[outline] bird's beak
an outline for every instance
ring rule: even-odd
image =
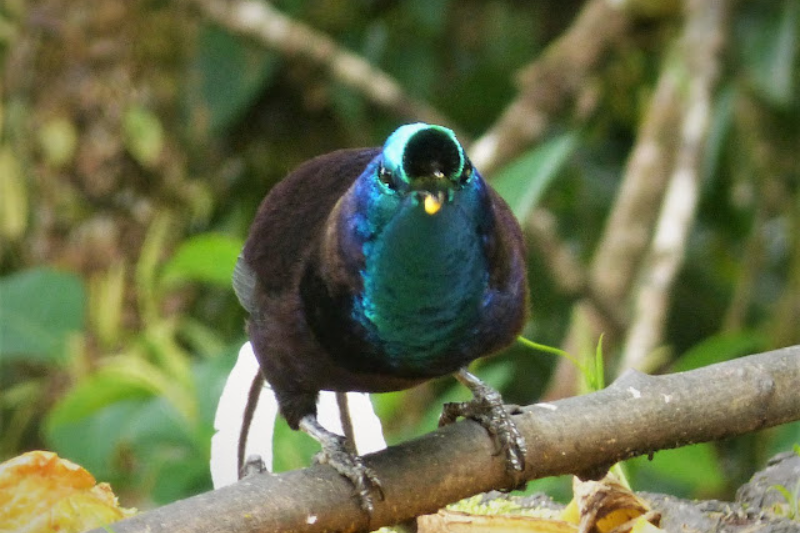
[[[435,215],[441,208],[443,204],[449,196],[449,183],[444,174],[437,170],[430,176],[416,181],[417,191],[421,198],[425,212],[429,215]]]
[[[424,196],[423,204],[425,212],[429,215],[435,215],[440,209],[442,205],[444,198],[443,192],[438,192],[436,193],[425,193]]]

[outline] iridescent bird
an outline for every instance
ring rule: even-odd
[[[473,392],[473,401],[445,405],[440,423],[448,423],[463,415],[478,420],[487,428],[506,457],[507,469],[516,473],[524,469],[525,444],[499,394],[465,369],[472,360],[497,352],[515,340],[525,321],[528,303],[524,244],[520,227],[502,198],[480,177],[451,129],[416,122],[397,129],[380,148],[342,150],[314,158],[300,166],[274,187],[261,204],[234,273],[234,291],[250,315],[247,329],[263,374],[275,392],[281,413],[291,428],[308,433],[322,445],[322,458],[354,483],[363,509],[372,511],[372,490],[381,494],[379,480],[358,456],[348,450],[343,438],[324,429],[316,418],[316,399],[321,390],[379,392],[407,389],[435,377],[452,374]]]

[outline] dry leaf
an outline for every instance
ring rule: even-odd
[[[567,507],[561,517],[574,523],[574,511],[577,507],[579,517],[578,524],[580,533],[630,533],[635,527],[637,531],[657,532],[662,530],[658,528],[660,521],[660,514],[651,510],[648,504],[624,486],[613,475],[609,474],[600,481],[581,481],[576,477],[573,483],[574,503]],[[651,524],[652,529],[641,529],[643,523]]]
[[[0,464],[0,533],[78,533],[114,522],[134,514],[136,510],[120,508],[116,498],[107,482],[96,484],[94,477],[83,468],[50,452],[32,451]]]
[[[423,516],[418,518],[418,533],[573,533],[577,533],[577,527],[560,520],[519,515],[478,515],[457,511],[441,510],[436,514]]]

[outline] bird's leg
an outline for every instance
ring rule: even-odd
[[[309,414],[300,419],[299,428],[319,442],[323,449],[316,459],[319,463],[328,464],[341,474],[352,482],[358,495],[361,507],[366,512],[371,514],[373,507],[371,489],[376,489],[380,499],[384,499],[381,484],[375,473],[365,465],[361,457],[348,451],[345,438],[329,431],[320,424],[315,415]]]
[[[462,367],[455,375],[456,379],[466,386],[472,393],[474,397],[471,401],[446,403],[443,407],[439,422],[440,426],[452,423],[460,416],[473,419],[485,427],[494,439],[498,449],[497,453],[505,453],[507,470],[518,472],[524,471],[526,447],[524,439],[514,423],[508,410],[503,404],[502,395]]]
[[[356,454],[354,430],[348,400],[347,393],[341,392],[336,392],[335,395],[340,414],[340,421],[344,435],[346,448],[351,453]]]

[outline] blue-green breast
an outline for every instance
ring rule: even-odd
[[[420,371],[445,364],[440,359],[452,358],[457,363],[463,346],[471,343],[472,327],[476,322],[487,293],[488,267],[483,245],[482,231],[488,226],[490,212],[481,182],[477,178],[475,184],[454,193],[452,198],[434,215],[427,214],[416,197],[410,196],[398,199],[389,199],[372,191],[358,191],[366,197],[363,225],[372,230],[363,244],[364,268],[361,272],[363,290],[355,299],[352,312],[355,319],[364,326],[372,342],[379,344],[388,365],[401,371]]]
[[[399,385],[394,379],[414,381],[447,374],[510,343],[521,328],[525,316],[526,288],[521,231],[504,202],[492,191],[475,170],[451,130],[419,123],[399,127],[357,176],[330,174],[327,179],[351,183],[347,190],[333,206],[317,236],[308,241],[309,253],[299,285],[303,316],[330,365],[347,373],[340,376],[351,390],[391,390]],[[341,152],[332,159],[349,158],[354,152]]]

